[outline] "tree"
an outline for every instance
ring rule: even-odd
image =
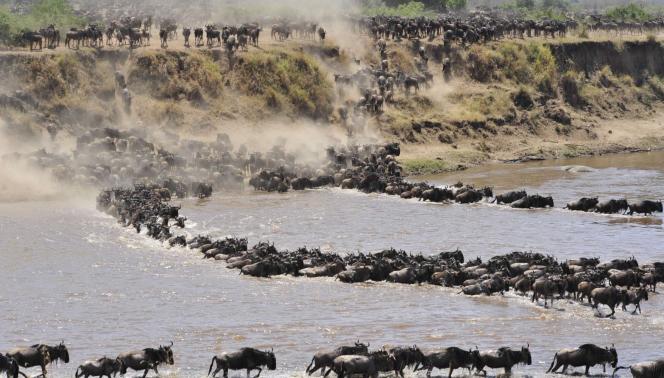
[[[466,8],[467,4],[467,0],[442,0],[442,7],[446,10],[461,10]]]

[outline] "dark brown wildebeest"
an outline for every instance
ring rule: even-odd
[[[606,214],[612,214],[625,213],[629,209],[629,205],[625,199],[618,199],[620,200],[611,199],[611,200],[600,203],[595,207],[595,211],[599,213]]]
[[[326,378],[332,370],[336,373],[338,378],[343,378],[346,376],[350,377],[354,375],[361,375],[365,378],[378,378],[379,373],[375,361],[368,356],[360,355],[342,355],[334,359],[332,368],[325,374]]]
[[[510,204],[527,196],[527,195],[526,191],[521,190],[523,191],[512,191],[507,193],[499,194],[501,195],[496,195],[493,202],[497,203],[498,204]]]
[[[511,370],[516,364],[532,365],[532,360],[528,345],[518,350],[514,350],[510,348],[501,348],[497,350],[480,352],[474,364],[474,366],[477,370],[486,374],[484,370],[485,367],[496,369],[503,368],[506,375],[511,374]]]
[[[121,374],[122,375],[126,374],[128,368],[137,371],[144,371],[143,378],[145,378],[150,370],[154,370],[157,375],[158,373],[158,365],[163,364],[173,365],[174,361],[172,349],[173,344],[172,341],[170,346],[159,346],[159,348],[146,348],[142,350],[123,353],[118,356],[118,360],[122,361]]]
[[[38,344],[25,348],[19,348],[12,350],[7,353],[7,356],[14,359],[20,367],[27,368],[40,366],[42,371],[41,376],[46,377],[47,373],[46,366],[52,362],[57,360],[61,360],[65,363],[69,363],[69,353],[63,341],[58,346],[50,346],[43,344]]]
[[[313,374],[316,370],[322,369],[321,373],[325,375],[325,368],[332,368],[334,359],[342,355],[354,355],[367,354],[370,344],[363,344],[358,341],[352,346],[342,346],[332,351],[324,352],[319,352],[314,355],[310,364],[306,369],[306,373],[309,375]]]
[[[650,215],[655,212],[663,212],[663,206],[661,201],[656,202],[654,201],[645,200],[638,203],[632,204],[629,205],[629,215],[633,215],[635,213],[639,214]]]
[[[614,369],[613,376],[619,370],[629,368],[633,378],[659,378],[664,377],[664,359],[659,359],[661,360],[643,362],[632,365],[628,367],[618,367]]]
[[[258,374],[253,378],[258,378],[262,371],[262,367],[266,365],[269,370],[276,370],[276,359],[273,351],[262,351],[252,348],[242,348],[241,350],[231,353],[224,353],[219,356],[213,356],[208,375],[212,374],[214,378],[218,372],[224,370],[223,378],[228,378],[228,370],[242,370],[246,369],[248,378],[252,370],[258,370]],[[217,365],[215,371],[211,372],[216,361]]]
[[[604,372],[607,363],[611,364],[612,368],[616,368],[618,361],[618,357],[616,349],[612,346],[611,348],[602,348],[593,344],[585,344],[575,349],[563,349],[556,353],[549,369],[547,373],[555,373],[562,365],[564,374],[569,366],[576,367],[585,366],[585,375],[588,376],[590,367],[600,364],[604,366]]]
[[[38,50],[42,50],[43,40],[43,36],[36,32],[27,31],[27,32],[22,33],[21,38],[25,43],[30,45],[29,46],[30,50],[33,51],[38,45]]]
[[[424,363],[422,369],[419,370],[427,369],[427,377],[431,377],[431,373],[434,368],[442,369],[449,368],[448,378],[452,376],[454,370],[461,368],[466,368],[470,370],[479,357],[479,351],[467,351],[456,347],[444,348],[446,349],[432,351],[423,353],[424,357]]]
[[[18,378],[19,372],[19,365],[14,359],[4,355],[0,354],[0,373],[5,372],[8,378]]]
[[[417,368],[417,366],[424,363],[424,355],[420,349],[415,345],[411,347],[395,347],[388,350],[388,352],[393,361],[394,369],[396,376],[404,378],[404,374],[403,370],[407,367],[412,367]]]
[[[185,28],[183,29],[184,45],[186,47],[190,47],[190,45],[189,41],[191,33],[191,29],[189,28]]]
[[[640,301],[644,300],[648,301],[648,289],[644,286],[634,290],[624,290],[622,293],[622,300],[621,298],[622,306],[622,310],[627,311],[626,306],[630,304],[635,305],[635,310],[631,313],[636,315],[637,309],[640,314],[641,312]]]
[[[161,44],[161,48],[167,48],[168,46],[168,39],[169,33],[168,31],[164,29],[160,29],[159,34]]]
[[[195,46],[198,47],[203,45],[203,40],[204,32],[203,28],[195,28],[194,30],[195,42]]]
[[[593,289],[591,293],[592,301],[592,308],[599,310],[598,306],[601,304],[607,305],[612,311],[607,317],[612,317],[615,313],[615,308],[621,301],[621,293],[617,288],[613,287],[608,287],[604,288],[599,288]]]
[[[119,358],[113,359],[103,357],[96,360],[86,361],[78,367],[75,374],[75,378],[79,378],[81,377],[88,378],[89,376],[100,377],[106,376],[110,378],[112,374],[114,376],[122,370],[122,362]]]
[[[580,211],[587,212],[595,208],[598,203],[598,197],[590,198],[586,198],[584,197],[577,201],[573,202],[567,204],[565,208],[566,209],[574,211]]]

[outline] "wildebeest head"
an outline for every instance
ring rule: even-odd
[[[173,365],[174,363],[174,359],[172,349],[173,343],[172,340],[170,346],[160,346],[159,350],[160,358],[163,362],[169,365]]]
[[[69,355],[68,350],[65,345],[63,340],[61,343],[54,347],[48,347],[49,358],[53,361],[61,360],[65,363],[69,363]]]
[[[610,348],[606,348],[609,353],[610,353],[611,357],[610,362],[612,367],[615,368],[617,367],[618,361],[618,357],[617,352],[614,346],[612,345]]]
[[[532,365],[532,359],[531,354],[529,348],[529,343],[526,347],[522,347],[521,350],[522,360],[524,364],[528,365]]]
[[[276,370],[276,358],[274,353],[273,350],[269,350],[271,351],[266,351],[267,359],[266,364],[269,370]]]
[[[117,358],[113,361],[112,365],[113,375],[115,377],[119,371],[121,374],[124,369],[126,374],[126,370],[125,370],[123,361],[119,358]]]

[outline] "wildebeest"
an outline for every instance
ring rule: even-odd
[[[189,28],[184,28],[182,34],[183,32],[184,42],[184,46],[186,47],[190,47],[190,45],[189,41],[191,33],[191,29]]]
[[[319,352],[314,355],[311,362],[305,372],[310,375],[319,369],[323,369],[321,373],[325,374],[325,368],[332,368],[334,359],[342,355],[354,355],[367,354],[368,350],[369,344],[364,344],[357,341],[353,346],[342,346],[332,351],[324,352]]]
[[[27,368],[38,366],[40,366],[42,371],[42,376],[46,377],[47,372],[46,368],[51,362],[59,360],[65,363],[69,363],[69,354],[64,342],[62,342],[55,346],[50,346],[43,344],[36,344],[26,348],[19,348],[12,350],[7,353],[7,356],[14,359],[20,367]]]
[[[159,34],[159,36],[162,48],[167,48],[168,46],[168,37],[169,33],[168,31],[164,29],[160,29]]]
[[[618,357],[616,349],[612,346],[611,348],[602,348],[593,344],[585,344],[575,349],[562,349],[556,353],[549,369],[547,373],[553,372],[554,374],[562,365],[564,374],[569,366],[576,367],[585,366],[585,375],[588,376],[590,367],[601,364],[605,367],[608,362],[615,369],[618,362]]]
[[[595,211],[599,213],[606,214],[612,214],[625,213],[629,209],[629,205],[625,199],[618,199],[620,200],[611,199],[611,200],[600,203],[595,207]]]
[[[126,374],[128,368],[137,371],[144,371],[143,378],[145,378],[150,370],[154,370],[157,375],[158,373],[158,365],[162,364],[173,365],[174,361],[172,349],[173,343],[172,341],[170,346],[159,346],[159,348],[146,348],[142,350],[129,352],[120,354],[118,357],[122,364],[121,371],[121,375]]]
[[[103,357],[96,360],[86,361],[77,368],[75,375],[76,378],[83,377],[87,378],[90,376],[101,377],[106,376],[110,378],[122,370],[122,362],[119,358],[113,359]]]
[[[633,378],[660,378],[664,377],[664,359],[660,359],[655,361],[650,361],[633,364],[629,368]],[[614,369],[613,376],[619,370],[623,369],[627,369],[629,367],[618,367]]]
[[[532,285],[533,294],[532,298],[532,302],[537,302],[540,296],[543,296],[545,300],[544,305],[546,308],[547,304],[547,298],[550,299],[551,305],[552,307],[555,296],[555,294],[560,292],[560,288],[557,283],[557,282],[549,278],[540,278],[535,281]]]
[[[641,313],[640,301],[644,300],[648,301],[648,291],[646,287],[641,287],[636,290],[624,290],[621,294],[622,310],[627,311],[626,305],[633,304],[635,308],[632,314],[636,314],[637,310]]]
[[[365,378],[371,377],[376,378],[378,377],[378,370],[373,359],[367,356],[361,355],[342,355],[334,359],[332,368],[325,374],[326,378],[332,370],[336,373],[338,378],[343,378],[346,376],[361,375]]]
[[[397,377],[401,376],[403,378],[404,374],[403,370],[407,367],[412,367],[417,368],[417,366],[424,363],[424,355],[420,349],[415,345],[411,347],[398,347],[390,348],[388,352],[393,361],[394,370]]]
[[[35,49],[38,45],[38,50],[42,50],[43,44],[43,36],[36,32],[27,31],[22,34],[21,37],[22,40],[29,45],[31,51]]]
[[[532,365],[532,360],[529,345],[518,350],[514,350],[510,348],[501,348],[497,350],[479,352],[478,356],[475,361],[474,366],[477,370],[486,373],[483,368],[488,367],[493,369],[504,368],[505,374],[510,374],[513,366],[519,364]]]
[[[208,373],[215,377],[218,372],[224,370],[223,378],[228,378],[228,370],[241,370],[246,369],[248,378],[252,370],[259,370],[255,378],[259,377],[262,371],[262,367],[266,365],[269,370],[276,370],[276,359],[273,351],[262,351],[252,348],[243,348],[238,351],[231,353],[224,353],[218,356],[213,357]],[[217,365],[215,371],[211,372],[215,364]]]
[[[470,370],[479,357],[479,353],[477,350],[473,351],[468,351],[455,347],[450,347],[444,349],[427,352],[424,352],[424,361],[423,368],[427,368],[427,377],[431,377],[431,373],[434,368],[442,369],[449,368],[449,372],[448,377],[451,377],[454,371],[459,368],[466,368]]]
[[[608,306],[611,310],[611,314],[605,317],[612,317],[615,313],[615,308],[621,301],[621,296],[620,292],[617,288],[613,287],[607,287],[605,288],[599,288],[593,289],[591,293],[592,301],[592,307],[599,311],[598,304],[603,304]]]
[[[598,198],[596,197],[592,198],[588,198],[584,197],[577,201],[573,202],[567,204],[565,208],[569,210],[576,211],[582,211],[587,212],[593,210],[598,203]]]
[[[663,212],[663,206],[661,201],[656,202],[654,201],[646,200],[633,204],[629,204],[628,209],[629,207],[629,215],[633,215],[635,213],[639,214],[650,215],[655,212]]]
[[[195,41],[195,45],[196,47],[204,45],[203,44],[203,40],[204,32],[203,28],[195,28],[194,31]]]
[[[14,359],[4,355],[0,354],[0,373],[5,372],[8,378],[18,378],[19,372],[19,367],[18,363]]]
[[[513,208],[527,209],[534,208],[539,208],[554,207],[554,202],[551,196],[545,197],[538,195],[529,195],[518,200],[512,203],[511,206]]]
[[[513,191],[497,195],[495,197],[493,202],[494,202],[498,204],[510,204],[527,196],[527,195],[526,191],[521,190],[523,191]]]

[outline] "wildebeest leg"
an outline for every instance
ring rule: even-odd
[[[262,368],[258,367],[256,369],[258,370],[258,374],[253,378],[258,378],[260,375],[262,371]]]
[[[584,376],[585,374],[585,376],[589,376],[589,370],[590,366],[588,365],[586,365],[585,372]]]
[[[311,375],[314,370],[312,372],[312,366],[315,366],[315,358],[312,358],[311,362],[310,363],[307,367],[305,371],[308,375]]]
[[[145,369],[144,372],[143,377],[141,378],[146,378],[147,375],[149,370],[150,370],[149,367]]]

